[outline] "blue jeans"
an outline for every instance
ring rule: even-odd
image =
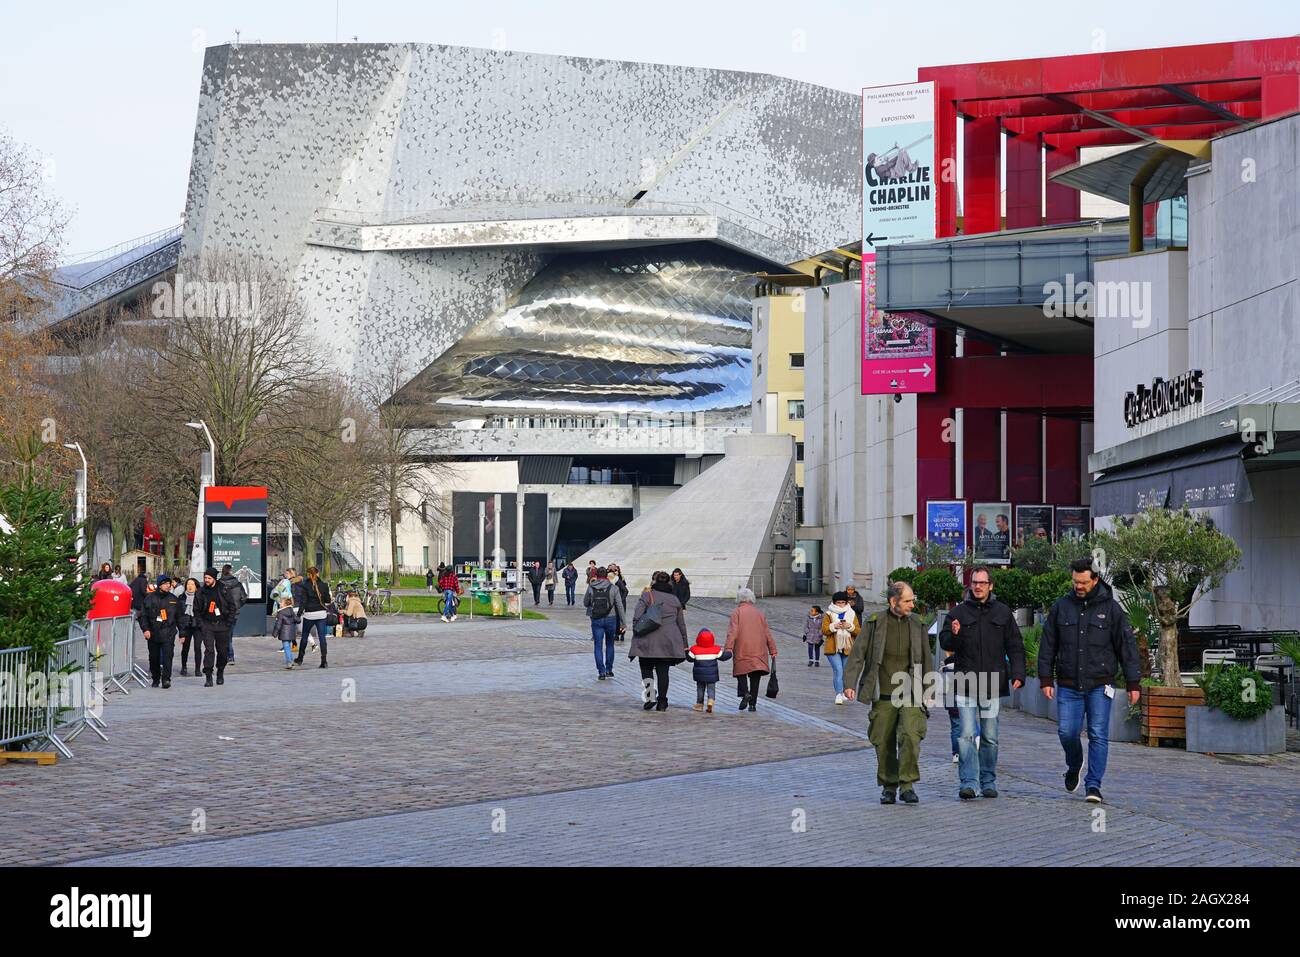
[[[299,640],[299,650],[297,660],[299,664],[303,662],[309,643],[308,639],[311,632],[315,628],[319,641],[319,647],[322,663],[327,659],[327,635],[329,630],[324,619],[310,619],[304,618],[302,622],[302,628]]]
[[[443,591],[444,607],[443,616],[448,616],[455,615],[458,606],[458,602],[455,590],[447,589]]]
[[[575,593],[576,587],[576,582],[571,582],[565,581],[565,587],[566,601],[569,606],[575,605],[576,601],[576,597]]]
[[[832,670],[834,691],[838,695],[843,693],[844,689],[844,663],[847,657],[846,655],[839,653],[833,653],[831,654],[826,654],[825,658],[830,665]]]
[[[961,733],[961,721],[960,712],[955,707],[948,709],[950,719],[950,738],[952,754],[958,757],[959,753],[959,741]]]
[[[1086,714],[1089,740],[1087,770],[1084,786],[1099,788],[1106,768],[1108,749],[1108,728],[1113,699],[1106,695],[1104,686],[1099,686],[1085,693],[1072,688],[1057,685],[1056,696],[1058,715],[1058,734],[1067,760],[1067,770],[1077,771],[1082,767],[1083,757],[1080,735]]]
[[[599,674],[612,675],[615,655],[615,647],[614,643],[617,631],[618,618],[616,614],[600,619],[592,618],[591,623],[595,663]]]
[[[292,663],[294,660],[294,655],[292,651],[293,641],[282,641],[282,648],[286,665]]]
[[[998,714],[1000,702],[997,698],[981,706],[972,698],[958,696],[956,700],[960,726],[958,745],[960,787],[975,789],[984,790],[996,787],[996,767],[998,751]],[[977,750],[975,740],[977,736],[981,739]]]

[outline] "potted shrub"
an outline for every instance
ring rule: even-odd
[[[1037,672],[1037,660],[1041,639],[1042,624],[1027,627],[1021,630],[1025,654],[1026,672],[1025,684],[1013,694],[1013,705],[1026,713],[1046,718],[1048,702],[1041,692],[1041,686]]]
[[[1185,507],[1175,512],[1152,508],[1134,518],[1119,521],[1111,531],[1094,534],[1094,557],[1102,574],[1108,574],[1123,586],[1121,594],[1128,594],[1152,610],[1159,635],[1156,659],[1158,685],[1143,685],[1141,733],[1149,745],[1157,746],[1162,739],[1184,740],[1186,736],[1185,707],[1204,703],[1201,688],[1184,688],[1179,670],[1177,625],[1198,600],[1221,584],[1225,576],[1240,564],[1241,552],[1235,542],[1203,517],[1194,515]]]
[[[1035,575],[1031,578],[1029,587],[1031,602],[1041,618],[1057,600],[1069,593],[1071,587],[1069,574],[1058,570],[1050,570],[1041,574]]]
[[[918,573],[911,584],[917,599],[929,616],[945,609],[963,597],[964,589],[961,583],[947,567],[932,567]]]
[[[1023,611],[1030,606],[1032,599],[1030,587],[1031,577],[1028,572],[1018,568],[998,568],[992,570],[991,575],[994,597],[1008,605],[1015,612],[1017,625],[1025,626],[1029,624],[1027,613]]]
[[[1257,754],[1282,753],[1286,748],[1286,730],[1284,708],[1274,705],[1273,689],[1260,673],[1243,665],[1210,667],[1199,681],[1206,703],[1202,706],[1189,706],[1185,709],[1187,750],[1208,753]]]

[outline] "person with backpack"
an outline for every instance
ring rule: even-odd
[[[599,680],[612,679],[615,653],[614,642],[617,630],[625,619],[625,608],[618,590],[607,578],[607,568],[598,567],[587,588],[584,598],[584,606],[591,621],[594,655]]]
[[[239,612],[247,601],[248,595],[241,582],[233,576],[231,564],[226,564],[222,566],[222,571],[219,581],[220,585],[229,595],[235,606],[235,612],[229,621],[230,630],[229,635],[229,643],[227,651],[227,664],[233,664],[235,660],[234,652],[233,631]]]
[[[327,668],[327,621],[331,600],[328,583],[319,577],[319,568],[312,565],[307,571],[307,576],[303,583],[302,622],[302,632],[299,642],[299,651],[295,662],[299,667],[303,664],[310,634],[314,627],[318,636],[321,659],[320,668]]]

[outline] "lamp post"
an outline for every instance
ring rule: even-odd
[[[80,457],[82,465],[78,473],[76,489],[76,520],[78,525],[77,552],[81,568],[79,575],[83,580],[88,570],[88,556],[86,552],[86,535],[85,526],[87,515],[88,475],[88,463],[79,442],[63,443],[64,448],[76,451]]]
[[[205,501],[205,488],[215,483],[215,444],[204,419],[185,423],[188,427],[202,430],[209,443],[210,453],[207,470],[201,466],[200,483],[194,535],[194,544],[191,556],[191,576],[202,580],[202,574],[206,566]]]

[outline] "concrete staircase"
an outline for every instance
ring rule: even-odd
[[[574,562],[582,570],[591,559],[599,564],[618,563],[629,581],[629,602],[648,584],[652,572],[680,567],[690,582],[693,596],[733,598],[738,587],[751,587],[760,595],[788,592],[792,577],[791,564],[795,518],[793,437],[785,434],[728,435],[724,443],[724,458]]]

